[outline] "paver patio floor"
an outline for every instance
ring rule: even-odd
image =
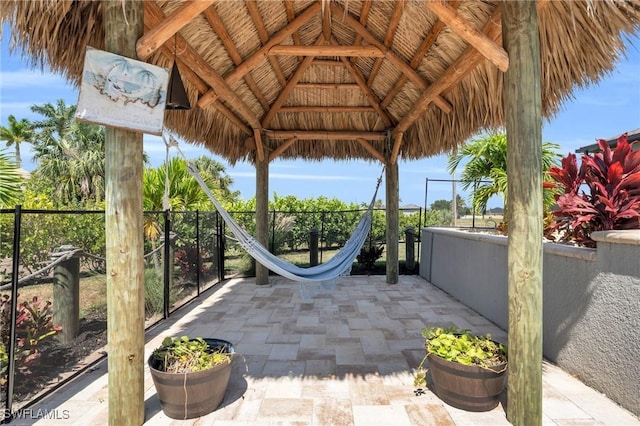
[[[506,425],[506,390],[500,404],[493,410],[481,413],[465,412],[445,404],[429,390],[420,395],[414,394],[413,373],[423,355],[422,328],[429,325],[454,325],[480,333],[491,333],[496,340],[506,343],[506,332],[418,276],[401,276],[398,285],[387,285],[384,276],[352,276],[340,278],[334,290],[319,292],[312,297],[301,297],[299,284],[273,276],[269,286],[257,286],[254,279],[234,279],[221,284],[178,312],[147,334],[146,358],[165,336],[186,335],[221,338],[233,343],[239,356],[235,357],[230,384],[221,407],[212,413],[197,419],[181,421],[168,418],[162,411],[147,366],[145,370],[145,425],[399,425]],[[546,361],[543,366],[543,424],[548,425],[640,425],[638,418]],[[81,374],[78,378],[31,408],[30,419],[13,419],[11,425],[104,425],[108,423],[108,391],[107,364],[104,360],[92,371]]]

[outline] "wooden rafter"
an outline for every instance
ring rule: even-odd
[[[272,130],[266,129],[264,131],[265,135],[271,139],[285,139],[296,138],[300,140],[307,140],[311,139],[324,140],[356,140],[360,139],[367,140],[374,140],[383,141],[387,136],[386,132],[347,131],[335,131],[313,130]]]
[[[319,3],[312,3],[306,10],[287,25],[271,36],[268,42],[246,59],[227,75],[224,80],[227,85],[232,85],[246,75],[250,70],[267,57],[268,51],[274,46],[280,43],[305,24],[317,14],[321,7]],[[199,107],[204,108],[217,98],[216,93],[212,90],[202,96],[198,102]]]
[[[316,59],[313,61],[313,65],[321,66],[338,67],[344,67],[344,65],[341,61],[329,60],[324,60]]]
[[[440,1],[434,1],[430,2],[426,2],[427,7],[437,15],[441,21],[445,22],[455,33],[477,49],[481,54],[495,65],[503,72],[507,71],[509,64],[509,58],[507,52],[480,31],[473,27],[457,14],[456,10],[452,8],[447,4]]]
[[[345,22],[353,28],[356,32],[360,34],[365,41],[381,50],[387,60],[400,69],[401,72],[405,74],[421,89],[426,90],[429,86],[427,82],[412,68],[382,43],[344,9],[339,5],[335,3],[331,3],[331,7],[334,9],[334,13],[339,14]],[[439,95],[433,102],[444,111],[447,112],[451,111],[451,104]]]
[[[178,56],[175,59],[178,63],[180,70],[181,77],[191,83],[195,87],[199,94],[205,93],[209,90],[209,86]],[[211,105],[241,130],[248,135],[253,135],[252,130],[231,110],[218,100],[217,100]],[[175,50],[167,43],[165,43],[160,50],[167,58],[173,58]]]
[[[375,107],[367,106],[291,106],[287,107],[283,107],[279,108],[278,113],[296,113],[307,112],[330,113],[335,113],[358,112],[363,113],[372,112],[376,112]]]
[[[371,7],[372,3],[372,0],[365,0],[363,4],[362,9],[360,15],[360,23],[364,28],[366,25]],[[362,35],[356,33],[354,45],[359,45],[362,41]],[[358,58],[353,57],[351,61],[354,65]]]
[[[231,37],[214,7],[210,7],[203,12],[203,14],[223,44],[230,57],[236,66],[242,62],[242,58]],[[249,72],[243,77],[256,98],[266,111],[269,107],[268,101],[259,88]]]
[[[265,128],[269,127],[278,110],[284,103],[304,73],[312,63],[315,57],[311,56],[307,56],[302,62],[293,74],[265,115],[262,120],[262,127]],[[323,42],[323,37],[321,33],[315,41],[314,45],[321,45]]]
[[[374,157],[380,161],[380,162],[385,163],[386,161],[383,155],[376,150],[368,141],[360,138],[359,138],[355,140],[362,146]]]
[[[320,0],[322,1],[322,7],[323,11],[322,16],[322,31],[325,41],[329,41],[331,37],[332,32],[331,27],[331,10],[328,6],[324,0]]]
[[[255,0],[250,0],[246,2],[251,17],[258,32],[258,34],[263,45],[269,41],[269,37],[261,15],[256,4]],[[283,87],[286,83],[286,78],[283,73],[277,58],[269,56],[268,59],[281,86]]]
[[[271,162],[272,161],[287,149],[294,143],[298,140],[298,139],[294,137],[286,140],[277,147],[274,151],[269,154],[269,162]]]
[[[385,55],[376,46],[358,46],[336,45],[312,46],[282,45],[278,45],[271,48],[268,53],[270,56],[277,55],[302,56],[348,56],[381,57]]]
[[[386,47],[390,47],[393,41],[394,36],[399,23],[401,18],[404,7],[404,0],[398,0],[395,4],[394,10],[389,23],[385,37],[384,42],[383,42]],[[382,58],[377,58],[375,61],[367,81],[368,85],[372,86],[374,80],[381,66],[382,62]]]
[[[293,6],[293,1],[291,0],[285,0],[284,3],[287,15],[289,22],[293,21],[295,18],[295,12]],[[294,41],[294,44],[301,45],[302,43],[300,37],[299,31],[295,31],[292,33],[292,37]],[[302,57],[298,57],[298,61],[301,62],[303,58]]]
[[[440,33],[447,25],[443,22],[439,20],[434,23],[431,29],[418,48],[409,64],[413,69],[417,69],[423,58],[437,39],[437,38]],[[386,108],[391,103],[394,98],[400,91],[404,85],[408,81],[408,77],[403,73],[394,84],[391,90],[387,94],[381,103],[382,108]],[[455,0],[450,3],[450,5],[453,9],[457,9],[462,0]]]
[[[395,162],[398,155],[404,133],[424,112],[437,95],[447,90],[460,81],[476,68],[479,63],[485,59],[480,52],[470,45],[463,53],[423,94],[413,107],[398,124],[393,132],[394,144],[391,155],[391,161]],[[483,28],[483,33],[488,37],[493,40],[501,36],[501,24],[500,20],[501,12],[500,7],[497,7],[489,20]]]
[[[388,113],[384,109],[380,107],[380,101],[367,84],[365,79],[361,72],[350,62],[348,58],[343,56],[339,58],[345,66],[350,72],[354,79],[365,95],[371,106],[373,107],[387,127],[392,126],[392,121]]]
[[[196,16],[211,5],[215,0],[206,0],[201,1],[191,1],[183,3],[181,7],[157,23],[136,42],[136,52],[140,60],[145,60],[161,47],[163,44]]]
[[[305,89],[338,90],[359,90],[360,86],[358,84],[340,83],[299,83],[294,89]]]
[[[185,64],[197,74],[211,87],[216,87],[217,94],[233,108],[237,111],[253,130],[255,137],[256,129],[261,129],[260,123],[254,113],[244,101],[229,87],[221,76],[214,70],[209,65],[186,41],[183,37],[178,34],[176,36],[177,48],[180,52],[180,57]],[[145,19],[149,26],[153,27],[164,19],[164,14],[155,2],[145,2]],[[261,149],[260,140],[256,140],[256,144],[258,149],[258,156],[263,158],[264,154]]]

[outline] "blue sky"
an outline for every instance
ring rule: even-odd
[[[543,123],[543,140],[558,143],[564,156],[580,147],[594,143],[599,138],[608,138],[640,127],[640,36],[628,37],[626,56],[617,63],[615,70],[597,84],[574,91],[572,99],[564,103],[559,113],[550,120]],[[381,164],[362,161],[329,161],[317,162],[276,160],[270,164],[269,187],[270,197],[292,195],[301,198],[324,196],[357,203],[368,202],[382,169]],[[56,102],[61,97],[68,105],[77,104],[79,93],[60,76],[34,69],[21,56],[20,52],[9,53],[9,33],[3,26],[0,78],[0,125],[6,126],[8,115],[34,120],[40,117],[30,111],[30,106]],[[425,206],[425,179],[452,179],[446,170],[446,155],[415,161],[399,163],[400,205],[414,204]],[[240,163],[232,167],[221,157],[212,156],[218,161],[224,164],[227,172],[234,180],[233,189],[240,191],[242,198],[249,199],[255,195],[255,171],[250,163]],[[157,136],[144,135],[144,148],[154,167],[163,163],[165,156],[165,146]],[[451,183],[429,182],[427,205],[438,199],[451,199]],[[212,155],[207,150],[182,143],[181,148],[187,157],[192,158],[205,154]],[[29,144],[21,145],[24,169],[31,170],[36,166],[31,162]],[[384,183],[377,197],[384,200]],[[490,202],[490,207],[500,206],[501,200]],[[0,142],[0,149],[4,148],[4,143]],[[467,194],[458,191],[467,199]]]

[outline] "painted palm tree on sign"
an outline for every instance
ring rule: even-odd
[[[5,141],[7,147],[14,146],[15,148],[15,159],[17,167],[20,168],[22,164],[20,145],[23,143],[33,143],[34,133],[32,124],[26,119],[17,120],[14,115],[8,115],[8,123],[7,127],[0,126],[0,140]]]
[[[507,187],[508,183],[507,170],[507,137],[505,133],[496,132],[477,139],[473,139],[462,147],[457,153],[450,156],[448,160],[448,173],[454,173],[461,164],[465,163],[460,178],[464,190],[473,189],[473,205],[476,212],[484,212],[491,197],[500,195],[507,206]],[[560,156],[557,152],[559,145],[545,141],[542,145],[542,155],[543,171],[548,171],[550,167],[557,164]],[[553,204],[554,200],[551,191],[545,191],[544,196],[545,210]],[[548,181],[547,172],[544,177]]]

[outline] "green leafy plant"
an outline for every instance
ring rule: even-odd
[[[47,302],[43,305],[35,295],[30,303],[26,301],[19,303],[16,314],[16,333],[15,352],[16,368],[17,374],[26,375],[31,374],[29,367],[37,362],[41,355],[42,344],[50,339],[61,330],[61,326],[55,326],[52,321],[51,302]],[[0,295],[0,324],[7,325],[0,328],[0,365],[4,367],[7,354],[6,349],[9,345],[10,335],[11,309],[11,299],[9,295]],[[1,369],[0,374],[0,384],[6,380],[6,369]]]
[[[507,347],[492,340],[491,334],[481,335],[472,334],[469,330],[452,327],[447,328],[437,327],[430,327],[422,329],[422,335],[425,340],[425,346],[426,354],[418,367],[414,382],[415,387],[426,386],[426,372],[423,366],[429,354],[433,354],[447,360],[465,365],[473,365],[488,369],[507,362]]]
[[[598,140],[601,152],[590,155],[586,154],[582,156],[579,168],[575,154],[570,154],[563,159],[561,167],[551,167],[549,173],[555,182],[545,186],[554,188],[557,192],[555,196],[558,209],[552,212],[556,221],[551,227],[559,241],[575,241],[582,245],[592,247],[596,245],[589,235],[595,231],[618,229],[640,229],[640,151],[632,151],[626,134],[624,134],[618,139],[616,148],[612,151],[606,141]]]
[[[232,353],[225,352],[226,348],[223,346],[212,348],[208,344],[202,337],[192,338],[185,336],[175,338],[166,337],[163,341],[161,346],[153,351],[152,356],[154,363],[153,367],[161,371],[179,373],[199,371],[211,368],[217,365],[230,363],[232,359]]]
[[[384,250],[384,244],[376,244],[369,246],[366,245],[361,248],[360,253],[356,258],[357,262],[365,266],[366,270],[373,270],[376,261],[381,258]]]

